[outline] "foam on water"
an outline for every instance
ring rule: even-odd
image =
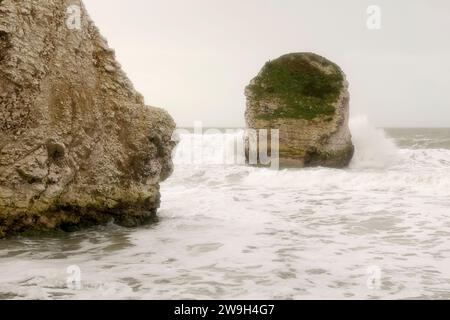
[[[450,149],[419,149],[412,137],[411,147],[405,146],[401,149],[381,130],[371,127],[366,118],[357,118],[350,121],[357,153],[349,169],[339,170],[323,168],[295,169],[277,171],[223,163],[242,138],[242,131],[231,134],[184,135],[175,156],[175,173],[161,187],[163,197],[159,223],[136,229],[125,229],[112,225],[60,236],[52,236],[42,239],[13,239],[0,241],[0,297],[13,298],[195,298],[199,299],[344,298],[450,298],[450,252],[448,242],[450,234]],[[65,271],[69,265],[78,265],[82,271],[82,289],[67,289]],[[379,288],[369,288],[367,270],[375,265],[382,270]],[[191,147],[205,156],[192,163]]]

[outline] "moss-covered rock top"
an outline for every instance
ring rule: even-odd
[[[278,104],[276,109],[270,108],[259,108],[261,112],[258,117],[263,119],[284,118],[313,119],[319,116],[332,116],[335,112],[335,108],[334,104],[339,97],[344,85],[344,77],[342,72],[337,65],[318,55],[311,53],[293,53],[282,56],[275,60],[267,62],[259,74],[252,82],[248,88],[252,93],[252,99],[255,99],[257,103],[274,101]]]

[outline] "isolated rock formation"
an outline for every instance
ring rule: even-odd
[[[171,136],[176,124],[164,110],[145,106],[142,96],[137,93],[115,59],[115,55],[90,19],[80,0],[0,0],[0,237],[28,230],[66,230],[111,221],[127,226],[134,226],[153,217],[159,205],[159,182],[167,178],[172,172],[171,152],[174,146]],[[77,7],[80,13],[80,29],[68,23],[69,14],[77,13]]]
[[[275,60],[267,62],[259,74],[254,78],[246,89],[247,104],[246,115],[247,128],[256,129],[279,129],[280,141],[280,166],[285,167],[295,167],[318,166],[341,168],[347,166],[352,158],[354,150],[348,125],[349,115],[349,101],[348,84],[342,70],[335,64],[322,57],[312,53],[293,53],[282,56]]]

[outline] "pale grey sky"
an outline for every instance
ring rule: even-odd
[[[116,52],[119,61],[137,88],[145,97],[146,103],[167,109],[180,126],[192,126],[194,121],[202,121],[207,126],[242,126],[244,122],[245,99],[243,94],[244,88],[266,62],[288,52],[316,52],[339,64],[347,75],[350,86],[352,115],[367,115],[372,123],[378,126],[450,126],[450,1],[446,0],[339,0],[128,0],[84,0],[91,16]],[[366,10],[369,5],[378,5],[381,9],[381,30],[369,30],[366,25],[367,15]]]

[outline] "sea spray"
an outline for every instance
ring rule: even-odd
[[[416,147],[416,135],[430,136],[419,128],[401,132],[395,139],[404,141],[399,152],[400,162],[385,168],[356,168],[342,169],[316,168],[282,170],[278,171],[241,165],[176,165],[173,175],[161,185],[162,200],[158,223],[137,229],[120,228],[114,225],[46,238],[17,238],[0,241],[0,296],[17,299],[181,299],[196,299],[200,296],[206,299],[302,299],[306,298],[347,299],[351,296],[372,299],[376,297],[388,299],[431,298],[450,299],[449,292],[443,289],[450,278],[448,242],[450,231],[450,147]],[[202,143],[209,148],[233,148],[240,133],[204,136]],[[79,265],[83,272],[83,290],[67,290],[65,269],[71,265]],[[382,272],[381,291],[368,289],[366,270]],[[181,138],[180,147],[201,136],[189,134]],[[367,130],[356,130],[353,135],[356,140]],[[448,131],[437,130],[437,134],[445,138]],[[383,142],[367,139],[377,146]],[[187,155],[178,153],[176,161]]]
[[[386,168],[397,163],[400,160],[399,151],[394,141],[386,136],[384,130],[373,127],[366,116],[358,116],[350,120],[350,127],[352,134],[352,139],[355,146],[355,153],[350,166],[352,168]]]
[[[243,143],[244,139],[244,130],[235,129],[217,130],[208,129],[205,133],[201,132],[190,133],[180,131],[177,140],[180,142],[174,154],[174,163],[180,165],[186,164],[209,165],[231,165],[236,164],[241,165],[245,165],[245,156]],[[356,151],[353,159],[350,165],[351,168],[385,168],[395,164],[400,160],[399,150],[392,139],[388,138],[383,130],[373,127],[365,116],[360,116],[351,119],[350,124]]]

